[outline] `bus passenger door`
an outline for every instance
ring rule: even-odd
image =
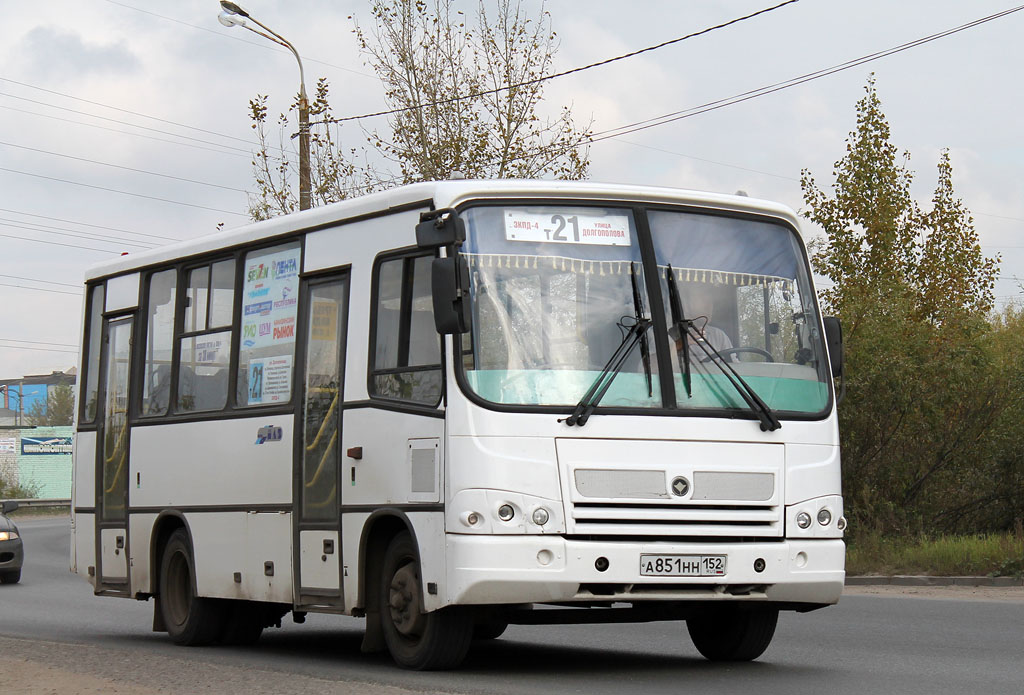
[[[133,319],[130,315],[108,319],[104,326],[101,360],[101,375],[98,419],[96,472],[97,496],[97,576],[95,586],[96,593],[129,593],[128,566],[128,489],[130,437],[128,415],[131,367],[130,363]]]
[[[342,576],[343,572],[340,525],[341,483],[340,452],[349,291],[349,272],[345,272],[303,280],[300,316],[304,346],[302,361],[296,374],[302,376],[303,387],[297,430],[303,434],[296,437],[295,474],[295,562],[296,606],[312,606],[342,609],[344,605]]]

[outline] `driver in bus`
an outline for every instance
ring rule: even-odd
[[[730,349],[734,346],[727,334],[721,329],[711,324],[714,306],[714,296],[711,286],[706,283],[686,283],[681,290],[684,317],[693,322],[693,327],[700,335],[699,340],[712,351],[718,352]],[[695,341],[693,336],[687,335],[686,340],[692,360],[707,361],[708,356]],[[669,335],[675,342],[676,351],[682,349],[682,337],[676,327],[672,326],[669,331]],[[731,361],[737,361],[734,354],[730,356]]]

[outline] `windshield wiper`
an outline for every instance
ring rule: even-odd
[[[686,344],[686,336],[690,337],[693,341],[723,373],[759,420],[762,431],[773,431],[781,428],[781,423],[770,408],[753,389],[717,351],[707,346],[702,336],[693,325],[693,319],[687,319],[682,316],[681,302],[677,287],[669,265],[668,272],[668,282],[673,323],[679,332],[683,344],[681,350],[685,353],[686,369],[684,376],[689,396],[689,348]],[[677,321],[677,306],[679,317]]]
[[[677,345],[677,355],[683,367],[683,381],[686,392],[688,398],[692,398],[691,379],[691,364],[689,351],[686,345],[686,338],[680,327],[684,319],[684,315],[680,296],[676,284],[673,270],[670,263],[666,269],[666,276],[669,292],[670,306],[672,325],[676,327],[681,342]]]
[[[642,304],[636,277],[635,263],[631,263],[635,320],[626,332],[620,344],[590,387],[580,400],[569,417],[558,420],[570,426],[584,426],[622,368],[626,360],[637,344],[641,344],[645,370],[649,389],[649,397],[652,393],[652,379],[650,367],[650,359],[645,334],[652,324],[652,320],[642,315]]]

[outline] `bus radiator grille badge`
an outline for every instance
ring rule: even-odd
[[[684,477],[679,476],[673,479],[670,485],[670,492],[677,497],[682,497],[686,496],[690,489],[690,482]]]

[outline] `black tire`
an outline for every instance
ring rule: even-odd
[[[227,645],[252,645],[259,641],[265,626],[266,614],[261,604],[240,600],[225,600],[224,605],[224,615],[223,628],[220,635],[220,643]]]
[[[762,655],[769,645],[774,635],[778,617],[778,610],[747,610],[726,609],[713,611],[687,620],[687,628],[694,645],[705,658],[712,661],[750,661]]]
[[[487,620],[475,622],[473,636],[473,640],[493,640],[502,636],[508,627],[508,622],[500,619],[493,619]]]
[[[14,584],[19,582],[21,578],[21,569],[16,570],[11,570],[0,573],[0,583],[5,584]]]
[[[438,670],[454,668],[462,662],[470,646],[473,635],[473,618],[469,611],[461,607],[450,607],[427,613],[422,613],[423,595],[417,550],[408,531],[393,537],[385,553],[380,577],[379,608],[385,643],[394,661],[402,667],[417,670]]]
[[[210,644],[222,634],[224,623],[224,607],[222,601],[197,597],[193,555],[188,535],[184,529],[178,529],[170,536],[162,554],[160,566],[159,603],[164,625],[173,641],[179,645],[196,646]]]

